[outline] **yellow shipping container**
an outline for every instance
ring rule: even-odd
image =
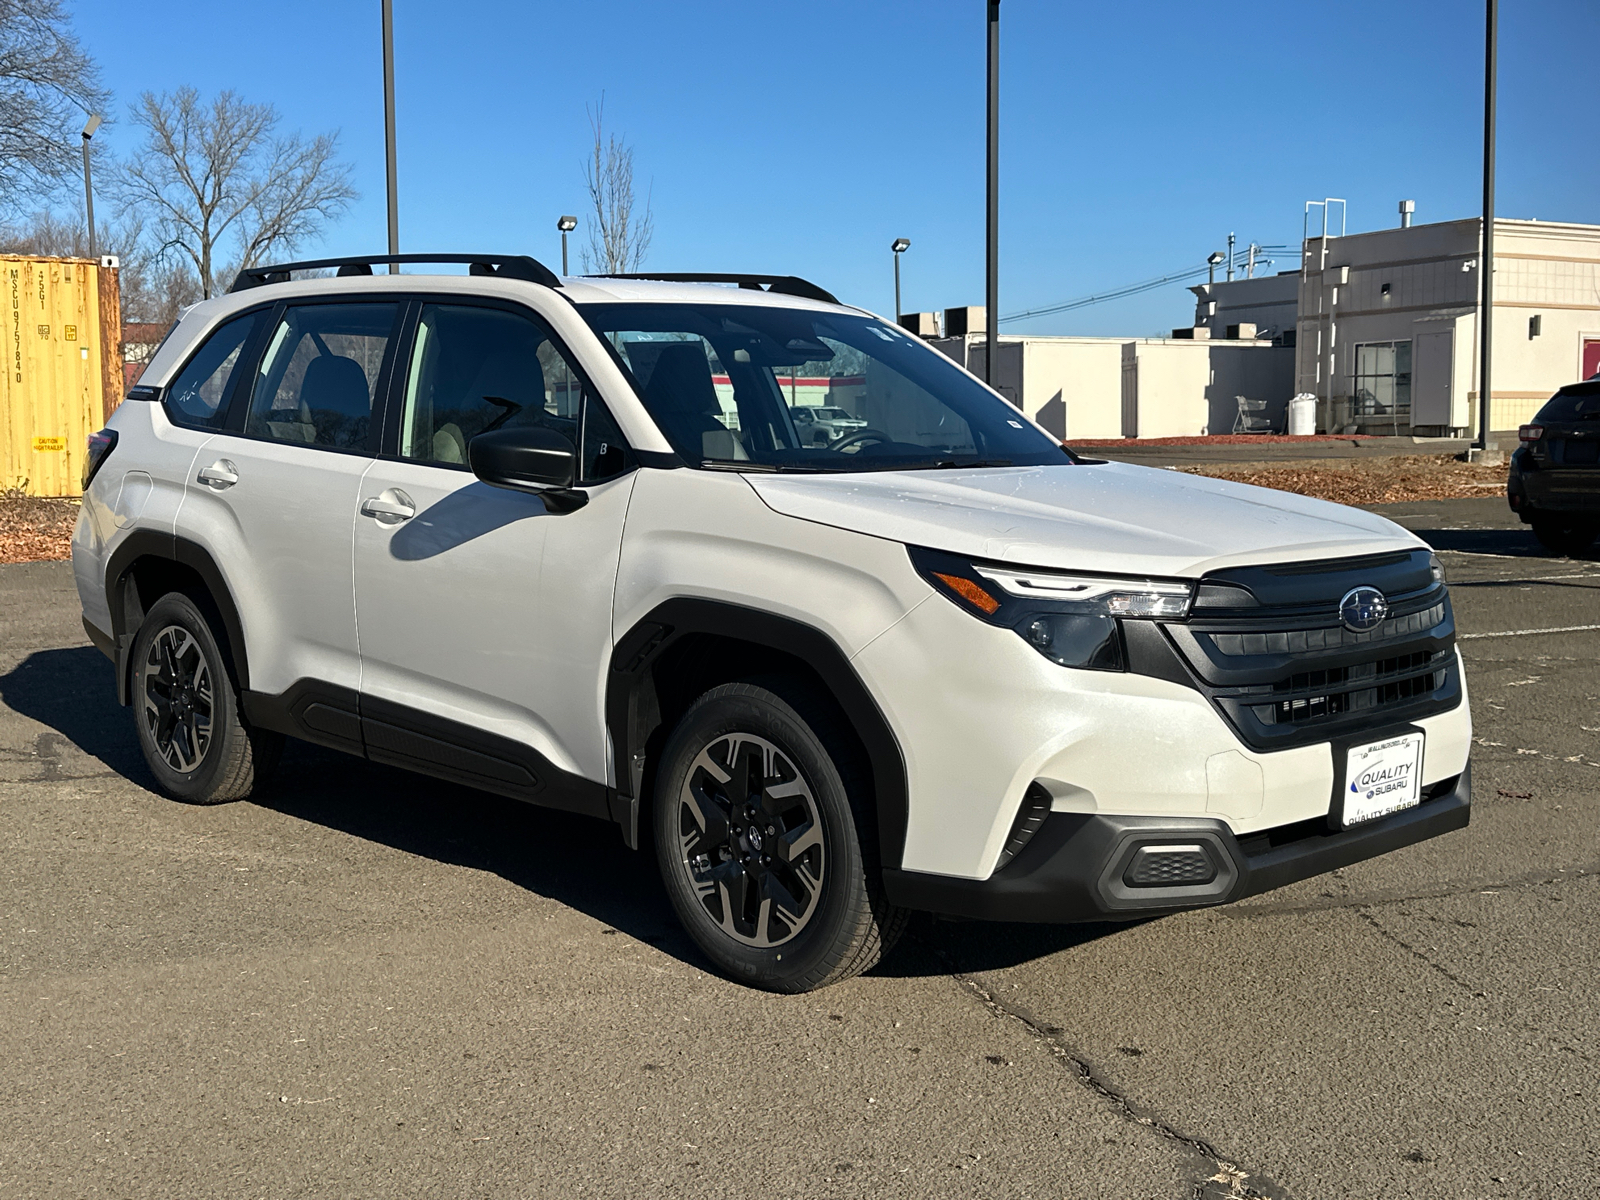
[[[121,325],[116,259],[44,258],[0,255],[0,351],[5,359],[0,386],[0,488],[22,487],[35,496],[78,496],[81,491],[81,472],[88,434],[101,427],[122,398]]]

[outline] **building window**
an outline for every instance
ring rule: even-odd
[[[1354,383],[1355,415],[1388,418],[1402,416],[1409,417],[1411,400],[1412,344],[1410,340],[1392,342],[1357,344],[1354,351],[1356,361]]]

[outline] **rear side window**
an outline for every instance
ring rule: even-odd
[[[238,317],[220,326],[204,343],[168,388],[164,403],[167,414],[176,425],[199,429],[220,429],[226,417],[227,399],[231,395],[242,353],[261,315],[257,312]]]
[[[394,303],[300,305],[287,308],[270,335],[253,387],[245,428],[246,436],[352,450],[368,450],[374,398],[400,306]]]
[[[1600,389],[1584,392],[1559,392],[1542,408],[1534,419],[1536,423],[1562,423],[1600,419]]]

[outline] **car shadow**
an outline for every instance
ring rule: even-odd
[[[291,739],[274,775],[249,804],[448,865],[493,873],[515,886],[581,911],[605,925],[710,973],[717,970],[680,929],[659,877],[651,850],[629,851],[615,828],[593,819],[541,808],[374,763]],[[116,704],[111,664],[93,647],[36,651],[0,678],[0,701],[9,709],[49,727],[113,771],[152,793],[156,788],[139,749],[130,710]],[[871,973],[888,977],[916,977],[997,969],[1061,951],[1113,932],[1118,926],[1047,926],[962,923],[918,914],[898,947]]]
[[[0,704],[51,728],[114,772],[149,786],[153,782],[144,763],[129,710],[117,705],[113,664],[92,646],[35,651],[0,678]]]

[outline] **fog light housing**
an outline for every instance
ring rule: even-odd
[[[1203,885],[1211,882],[1217,877],[1217,866],[1202,843],[1181,843],[1177,844],[1147,844],[1139,847],[1130,860],[1123,876],[1123,882],[1130,887],[1170,887]]]

